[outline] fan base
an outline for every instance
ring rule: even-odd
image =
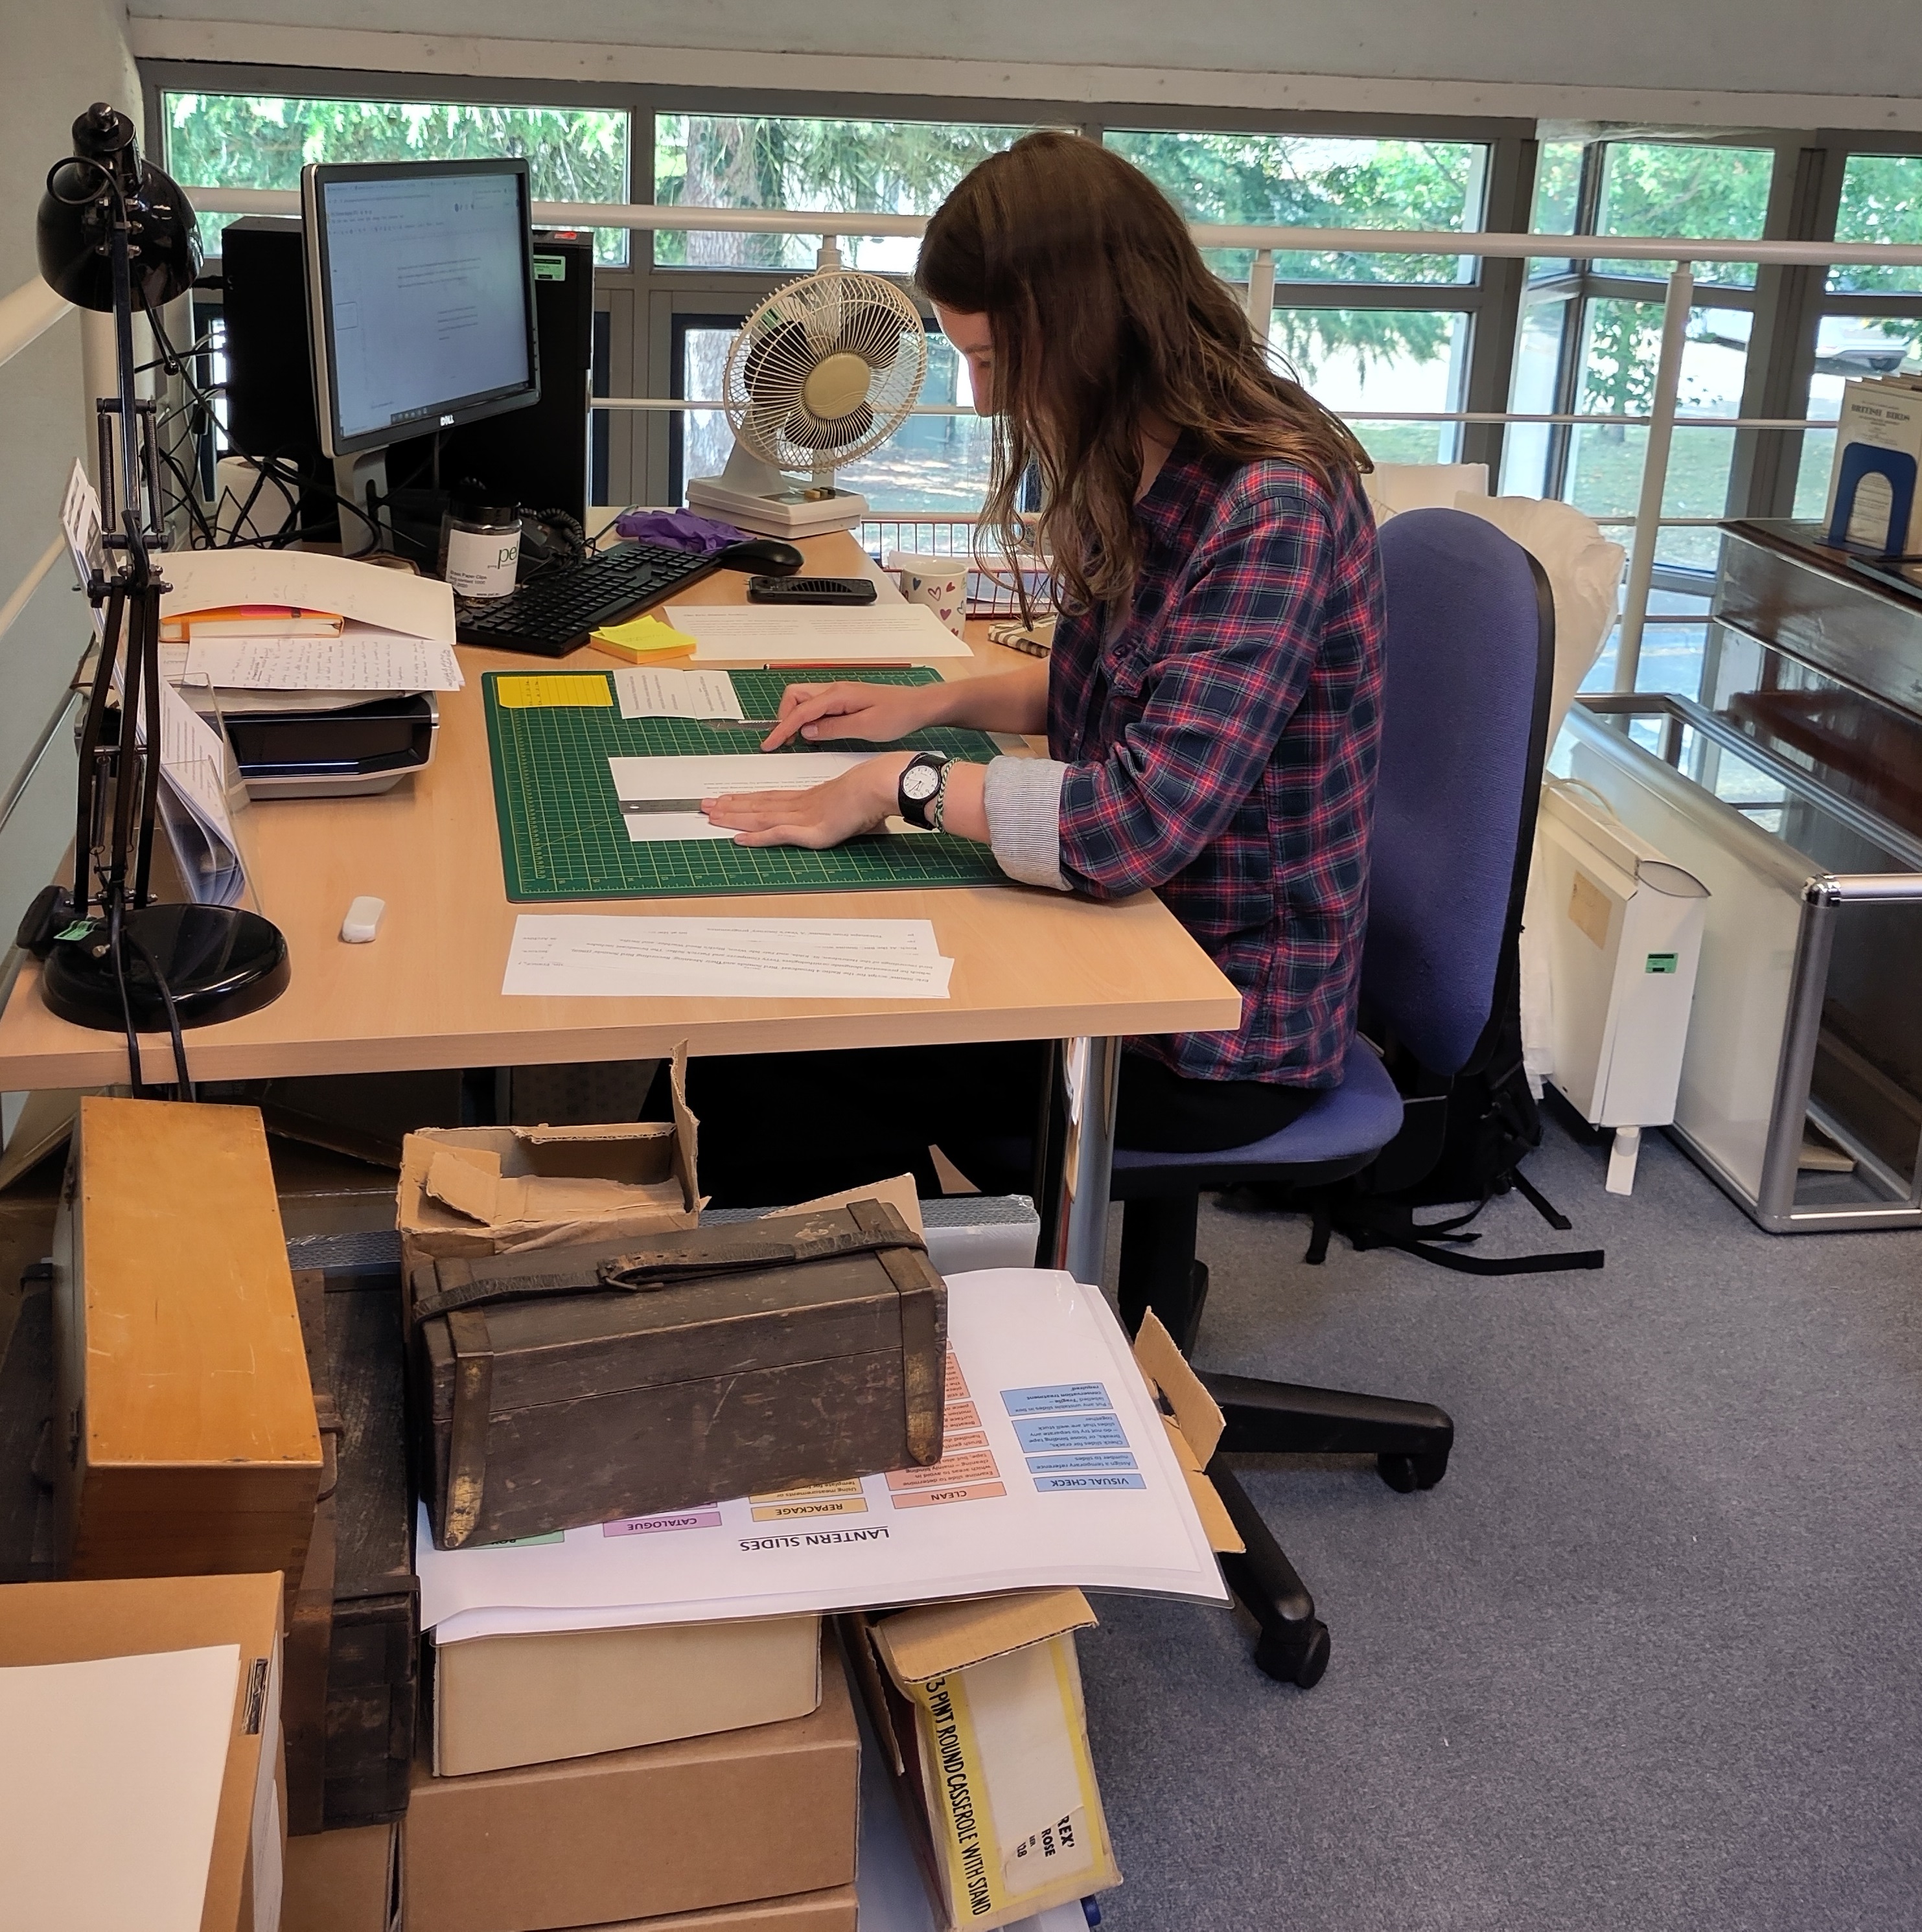
[[[809,500],[795,496],[744,491],[726,486],[719,477],[690,479],[686,492],[689,507],[756,532],[789,538],[808,536],[851,528],[869,516],[868,501],[857,492],[836,489],[827,497]]]

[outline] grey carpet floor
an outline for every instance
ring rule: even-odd
[[[1195,1359],[1206,1366],[1437,1401],[1455,1416],[1458,1439],[1447,1479],[1434,1492],[1403,1497],[1356,1464],[1263,1465],[1248,1480],[1333,1634],[1329,1674],[1311,1693],[1275,1685],[1255,1670],[1239,1619],[1206,1608],[1105,1596],[1082,1648],[1093,1745],[1126,1884],[1106,1903],[1113,1932],[1707,1932],[1922,1927],[1922,1233],[1778,1238],[1762,1234],[1664,1138],[1650,1137],[1631,1200],[1602,1191],[1603,1154],[1553,1127],[1528,1172],[1577,1224],[1558,1237],[1512,1196],[1485,1216],[1491,1251],[1604,1245],[1603,1272],[1482,1280],[1338,1243],[1325,1268],[1305,1268],[1301,1220],[1204,1208],[1199,1245],[1214,1285]]]

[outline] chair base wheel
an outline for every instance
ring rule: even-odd
[[[1327,1626],[1318,1619],[1311,1619],[1278,1631],[1272,1628],[1262,1631],[1253,1656],[1257,1667],[1273,1680],[1307,1690],[1318,1683],[1326,1672],[1331,1653]]]
[[[1449,1461],[1446,1452],[1428,1454],[1384,1454],[1377,1457],[1377,1470],[1384,1482],[1397,1492],[1404,1494],[1435,1487],[1444,1477]]]

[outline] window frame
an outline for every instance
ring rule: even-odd
[[[654,200],[654,116],[670,113],[964,122],[1065,127],[1098,140],[1110,128],[1177,132],[1233,132],[1341,138],[1451,140],[1485,146],[1482,225],[1509,232],[1524,228],[1533,194],[1533,124],[1510,118],[1170,110],[1158,104],[1103,104],[1096,113],[1086,103],[611,84],[152,60],[140,63],[149,127],[162,128],[161,95],[174,92],[617,109],[632,116],[629,191],[643,205]],[[649,236],[637,233],[625,268],[596,268],[596,310],[607,314],[608,358],[596,379],[615,395],[671,395],[677,316],[747,312],[796,272],[656,264]],[[1444,284],[1277,281],[1275,308],[1428,308],[1469,314],[1464,410],[1500,410],[1506,397],[1523,264],[1484,260],[1474,280]],[[665,412],[605,412],[605,470],[616,501],[665,502],[676,472],[677,422]],[[1464,425],[1458,460],[1487,462],[1499,474],[1500,426]]]

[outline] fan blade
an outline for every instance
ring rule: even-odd
[[[869,431],[875,419],[873,410],[864,401],[846,416],[827,422],[816,418],[804,410],[795,410],[785,427],[785,435],[797,447],[812,452],[838,449],[852,445]]]

